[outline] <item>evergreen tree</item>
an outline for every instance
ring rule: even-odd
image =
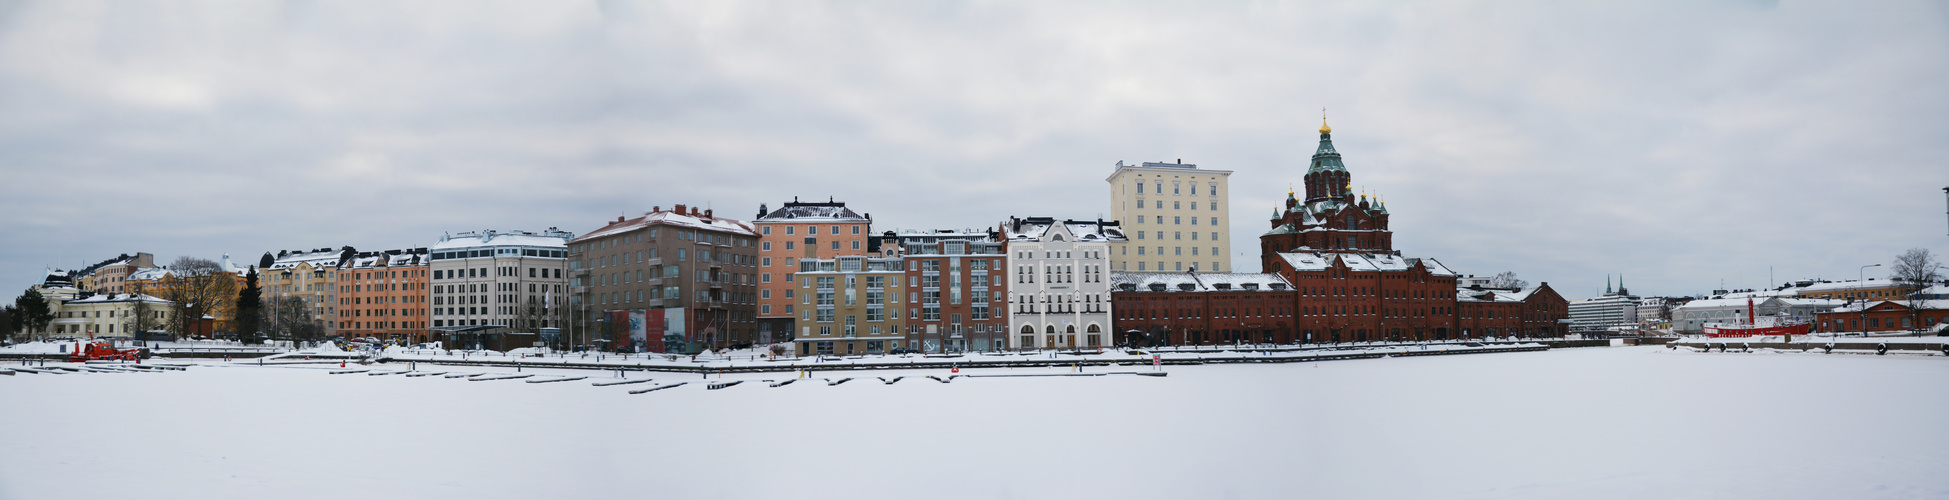
[[[246,277],[245,284],[236,301],[235,320],[234,325],[237,331],[239,340],[245,344],[254,344],[260,342],[263,319],[262,295],[258,282],[258,274],[255,267],[251,267]]]
[[[43,332],[53,318],[51,308],[46,300],[37,289],[30,288],[22,295],[16,299],[14,306],[19,317],[17,321],[26,332],[37,334]]]
[[[0,335],[10,339],[14,335],[20,330],[15,321],[17,316],[15,307],[11,305],[0,306]]]

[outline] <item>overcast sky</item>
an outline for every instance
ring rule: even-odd
[[[762,203],[834,197],[875,218],[875,230],[988,226],[1011,215],[1092,218],[1109,212],[1107,177],[1117,162],[1178,160],[1231,171],[1231,228],[1238,271],[1257,271],[1257,242],[1274,207],[1303,176],[1325,107],[1356,188],[1386,196],[1398,249],[1472,275],[1512,271],[1574,299],[1594,296],[1618,273],[1638,295],[1686,295],[1806,277],[1847,278],[1910,247],[1949,251],[1949,7],[1942,2],[1331,2],[677,2],[21,2],[0,0],[0,289],[24,290],[49,267],[75,268],[126,252],[253,261],[267,250],[352,246],[367,250],[433,245],[444,231],[560,228],[582,234],[617,216],[685,202],[748,220]]]

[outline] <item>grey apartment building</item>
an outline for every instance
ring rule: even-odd
[[[668,212],[658,207],[636,218],[621,217],[568,243],[572,318],[571,330],[587,334],[578,338],[623,352],[664,352],[673,348],[671,342],[691,342],[715,349],[757,342],[757,312],[758,234],[748,222],[714,216],[713,211],[678,205]]]

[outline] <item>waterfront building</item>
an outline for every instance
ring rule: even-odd
[[[1201,169],[1180,159],[1174,163],[1144,162],[1139,165],[1127,165],[1119,161],[1108,179],[1111,195],[1111,220],[1120,221],[1127,239],[1110,243],[1109,256],[1112,270],[1135,271],[1179,272],[1194,269],[1210,273],[1227,272],[1232,268],[1229,223],[1229,170]]]
[[[1568,301],[1551,289],[1547,282],[1525,287],[1510,287],[1494,286],[1488,278],[1467,277],[1459,280],[1456,292],[1456,330],[1462,338],[1497,337],[1560,337],[1568,332]]]
[[[1813,283],[1798,289],[1798,296],[1805,298],[1835,299],[1861,301],[1866,300],[1888,300],[1907,299],[1901,296],[1903,291],[1901,285],[1894,280],[1874,278],[1869,278],[1864,281],[1849,280],[1845,281]]]
[[[843,256],[864,256],[873,251],[872,244],[877,242],[871,230],[871,217],[854,212],[842,202],[800,202],[796,198],[773,211],[761,204],[757,217],[751,223],[759,234],[758,291],[758,343],[791,341],[798,304],[794,274],[800,268],[799,261],[805,259],[832,259]]]
[[[695,344],[696,348],[719,349],[748,346],[761,341],[758,325],[760,237],[749,222],[715,216],[713,212],[679,204],[667,212],[659,206],[636,218],[621,217],[569,242],[569,262],[576,319],[571,324],[576,339],[609,341],[611,349],[624,352],[668,352],[690,347],[670,343]]]
[[[166,330],[177,311],[173,302],[140,293],[104,293],[77,299],[63,300],[57,313],[57,324],[72,333],[96,337],[117,337],[135,339],[138,333]]]
[[[1146,346],[1224,344],[1293,343],[1295,290],[1281,275],[1268,273],[1136,272],[1112,271],[1112,297],[1116,344],[1128,346]]]
[[[879,354],[915,345],[906,341],[905,326],[911,318],[902,314],[906,272],[901,258],[874,258],[863,256],[844,256],[832,259],[800,259],[795,281],[799,286],[795,338],[800,355],[832,355]]]
[[[1117,221],[1058,220],[1048,217],[1011,218],[1001,224],[1000,232],[1006,241],[1005,245],[1010,313],[1010,347],[1018,349],[1095,348],[1110,345],[1112,329],[1111,292],[1109,278],[1111,245],[1127,241]]]
[[[429,249],[429,319],[448,349],[505,349],[530,346],[541,341],[540,328],[561,328],[567,290],[567,243],[575,234],[552,227],[541,232],[484,230],[445,235]]]
[[[907,285],[906,336],[910,347],[929,352],[989,351],[1006,349],[1009,326],[1007,299],[1010,287],[1004,271],[1007,266],[1003,248],[1005,244],[999,231],[970,229],[958,230],[937,229],[929,231],[915,230],[898,233],[898,244],[904,262]]]
[[[1936,326],[1949,321],[1949,300],[1862,300],[1833,308],[1815,315],[1822,331],[1835,332],[1883,332],[1913,330],[1934,330]],[[1940,329],[1934,331],[1938,334],[1943,333]],[[1920,323],[1915,322],[1920,316]]]
[[[430,334],[430,261],[428,248],[411,248],[372,252],[361,252],[340,263],[336,275],[336,301],[339,320],[339,335],[355,338],[399,339],[418,344],[434,340]]]

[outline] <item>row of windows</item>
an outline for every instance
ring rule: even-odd
[[[1184,248],[1190,248],[1190,255],[1195,256],[1199,255],[1199,247],[1179,247],[1172,247],[1172,251],[1171,255],[1185,255]],[[1166,255],[1165,247],[1159,246],[1154,248],[1156,248],[1155,255]],[[1211,247],[1209,255],[1220,255],[1221,251],[1219,247]],[[1148,247],[1137,246],[1137,255],[1145,255]]]
[[[433,271],[433,279],[441,280],[486,277],[490,277],[489,268],[475,268],[440,270]],[[558,268],[548,269],[530,267],[526,269],[527,278],[562,279],[562,270]],[[504,266],[494,268],[493,276],[500,277],[520,277],[522,268],[515,266]]]
[[[585,254],[595,250],[611,248],[626,244],[641,243],[647,239],[653,242],[660,234],[660,228],[650,228],[643,231],[605,239],[573,245],[569,246],[571,254]],[[676,239],[684,241],[702,242],[725,246],[750,247],[752,238],[734,235],[719,234],[714,232],[687,230],[678,230],[675,234]]]
[[[427,271],[423,269],[413,270],[371,271],[350,271],[339,273],[337,277],[338,281],[355,281],[381,279],[389,279],[423,277],[427,275]]]
[[[797,227],[796,225],[762,224],[761,229],[763,235],[769,235],[773,234],[773,227],[784,227],[783,234],[788,235],[794,235]],[[807,235],[815,235],[819,234],[819,225],[805,225],[805,230]],[[856,235],[862,234],[863,229],[861,225],[854,224],[849,226],[851,234]],[[842,225],[829,225],[830,230],[828,234],[837,235],[841,234]]]
[[[1142,271],[1147,271],[1152,270],[1146,261],[1137,261],[1137,270]],[[1184,261],[1171,262],[1174,271],[1185,271]],[[1154,269],[1157,271],[1166,271],[1166,262],[1159,261]],[[1215,272],[1221,269],[1219,263],[1214,261],[1207,270]],[[1143,248],[1139,247],[1139,255],[1143,254]],[[1195,247],[1191,255],[1197,255]],[[1218,252],[1216,246],[1213,249],[1214,254]],[[1159,253],[1162,254],[1162,247],[1159,247]],[[1195,266],[1195,262],[1191,263]]]
[[[1194,196],[1198,194],[1198,182],[1194,181],[1182,183],[1179,181],[1171,181],[1171,194],[1176,195],[1183,194],[1184,185],[1188,183],[1189,194]],[[1209,196],[1214,197],[1218,196],[1218,188],[1216,182],[1209,182],[1207,192]],[[1146,182],[1139,179],[1136,183],[1136,194],[1146,194]],[[1163,194],[1163,181],[1154,181],[1155,194]]]
[[[1178,216],[1172,216],[1170,224],[1175,225],[1184,225],[1184,220],[1188,217]],[[1146,224],[1153,219],[1143,215],[1138,215],[1136,219],[1137,224]],[[1199,217],[1193,216],[1187,218],[1191,221],[1189,225],[1199,225]],[[1215,226],[1219,225],[1218,217],[1209,217],[1209,225]],[[1165,224],[1164,216],[1155,216],[1154,220],[1156,224]]]
[[[524,257],[565,258],[565,251],[556,249],[536,248],[495,248],[491,249],[481,249],[433,252],[429,260],[441,260],[498,257]]]
[[[1155,239],[1163,240],[1168,239],[1183,240],[1185,232],[1173,232],[1170,238],[1166,238],[1165,231],[1157,231],[1155,234]],[[1149,239],[1146,231],[1135,231],[1136,239],[1140,240]],[[1219,241],[1220,237],[1218,232],[1210,232],[1210,240],[1215,241]],[[1191,240],[1199,240],[1199,232],[1189,232]]]
[[[816,248],[817,242],[817,238],[813,237],[805,237],[804,242],[807,248]],[[830,250],[842,250],[842,242],[838,240],[832,240],[830,243]],[[789,240],[784,242],[784,250],[796,250],[795,242]],[[858,240],[851,240],[851,250],[861,250],[862,243]],[[772,251],[772,242],[766,241],[762,243],[762,251]]]
[[[1172,202],[1172,209],[1183,209],[1183,202],[1177,201]],[[1146,208],[1146,204],[1145,200],[1136,200],[1138,209]],[[1199,202],[1189,202],[1190,210],[1198,210]],[[1209,210],[1216,211],[1218,210],[1216,202],[1209,202]],[[1163,201],[1159,200],[1154,204],[1156,209],[1163,209]]]

